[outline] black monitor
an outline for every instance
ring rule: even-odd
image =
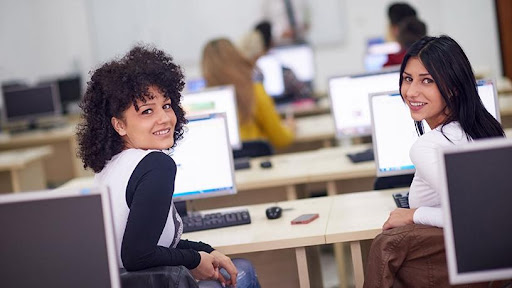
[[[77,189],[30,192],[0,196],[0,228],[1,232],[0,243],[0,287],[119,287],[119,266],[117,260],[108,193],[107,188],[96,188],[94,189]]]
[[[69,106],[77,103],[81,100],[82,94],[82,84],[81,77],[78,75],[65,78],[61,78],[57,80],[57,84],[61,103],[64,115],[65,114],[69,113],[71,109]]]
[[[57,90],[54,84],[42,84],[37,86],[25,87],[18,87],[4,90],[2,94],[3,100],[3,109],[2,118],[4,126],[12,127],[20,125],[20,124],[27,125],[31,128],[35,128],[39,124],[45,120],[54,119],[61,115],[61,107]]]
[[[500,138],[475,141],[466,145],[448,146],[439,152],[441,197],[444,220],[444,236],[446,249],[449,277],[451,284],[461,284],[508,279],[512,279],[512,198],[510,177],[512,169],[512,140]]]

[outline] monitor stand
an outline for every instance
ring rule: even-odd
[[[174,201],[174,204],[177,211],[181,218],[182,217],[188,216],[187,208],[187,204],[185,200],[181,201]]]

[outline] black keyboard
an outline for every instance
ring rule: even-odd
[[[250,215],[248,210],[239,210],[237,211],[233,211],[221,213],[216,213],[200,215],[194,215],[190,216],[182,217],[183,225],[183,233],[203,230],[220,228],[233,226],[247,224],[251,223]]]
[[[374,156],[373,149],[370,148],[361,152],[356,153],[348,154],[347,155],[353,163],[364,162],[368,161],[372,161],[374,160]]]
[[[393,198],[398,208],[405,208],[409,209],[408,192],[407,192],[403,194],[401,193],[397,193],[393,194]]]

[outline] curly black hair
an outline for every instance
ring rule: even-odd
[[[184,86],[184,77],[181,68],[173,62],[173,58],[162,51],[152,47],[138,45],[133,48],[123,57],[104,64],[92,73],[91,79],[88,83],[86,92],[80,104],[82,110],[81,121],[77,128],[78,145],[79,145],[78,155],[82,160],[85,168],[89,167],[96,173],[100,172],[109,160],[124,149],[124,142],[111,124],[111,117],[123,119],[123,114],[132,104],[138,111],[137,100],[144,102],[149,97],[148,86],[156,86],[161,90],[165,98],[171,100],[171,106],[177,118],[174,134],[174,147],[179,139],[183,139],[184,125],[188,122],[185,118],[185,113],[180,104],[181,97],[180,93]]]

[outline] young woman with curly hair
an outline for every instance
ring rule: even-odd
[[[173,203],[174,182],[177,168],[172,158],[162,151],[174,147],[183,136],[186,119],[180,103],[180,92],[184,86],[183,75],[180,67],[174,64],[172,58],[160,50],[137,46],[122,58],[104,64],[93,73],[82,102],[82,121],[78,127],[79,154],[86,168],[90,167],[95,173],[95,183],[106,185],[110,188],[116,240],[119,251],[119,264],[130,272],[160,266],[186,266],[196,280],[219,280],[217,281],[200,281],[199,287],[217,287],[236,284],[240,287],[259,287],[252,265],[246,260],[240,259],[233,260],[204,243],[180,239],[184,227]]]

